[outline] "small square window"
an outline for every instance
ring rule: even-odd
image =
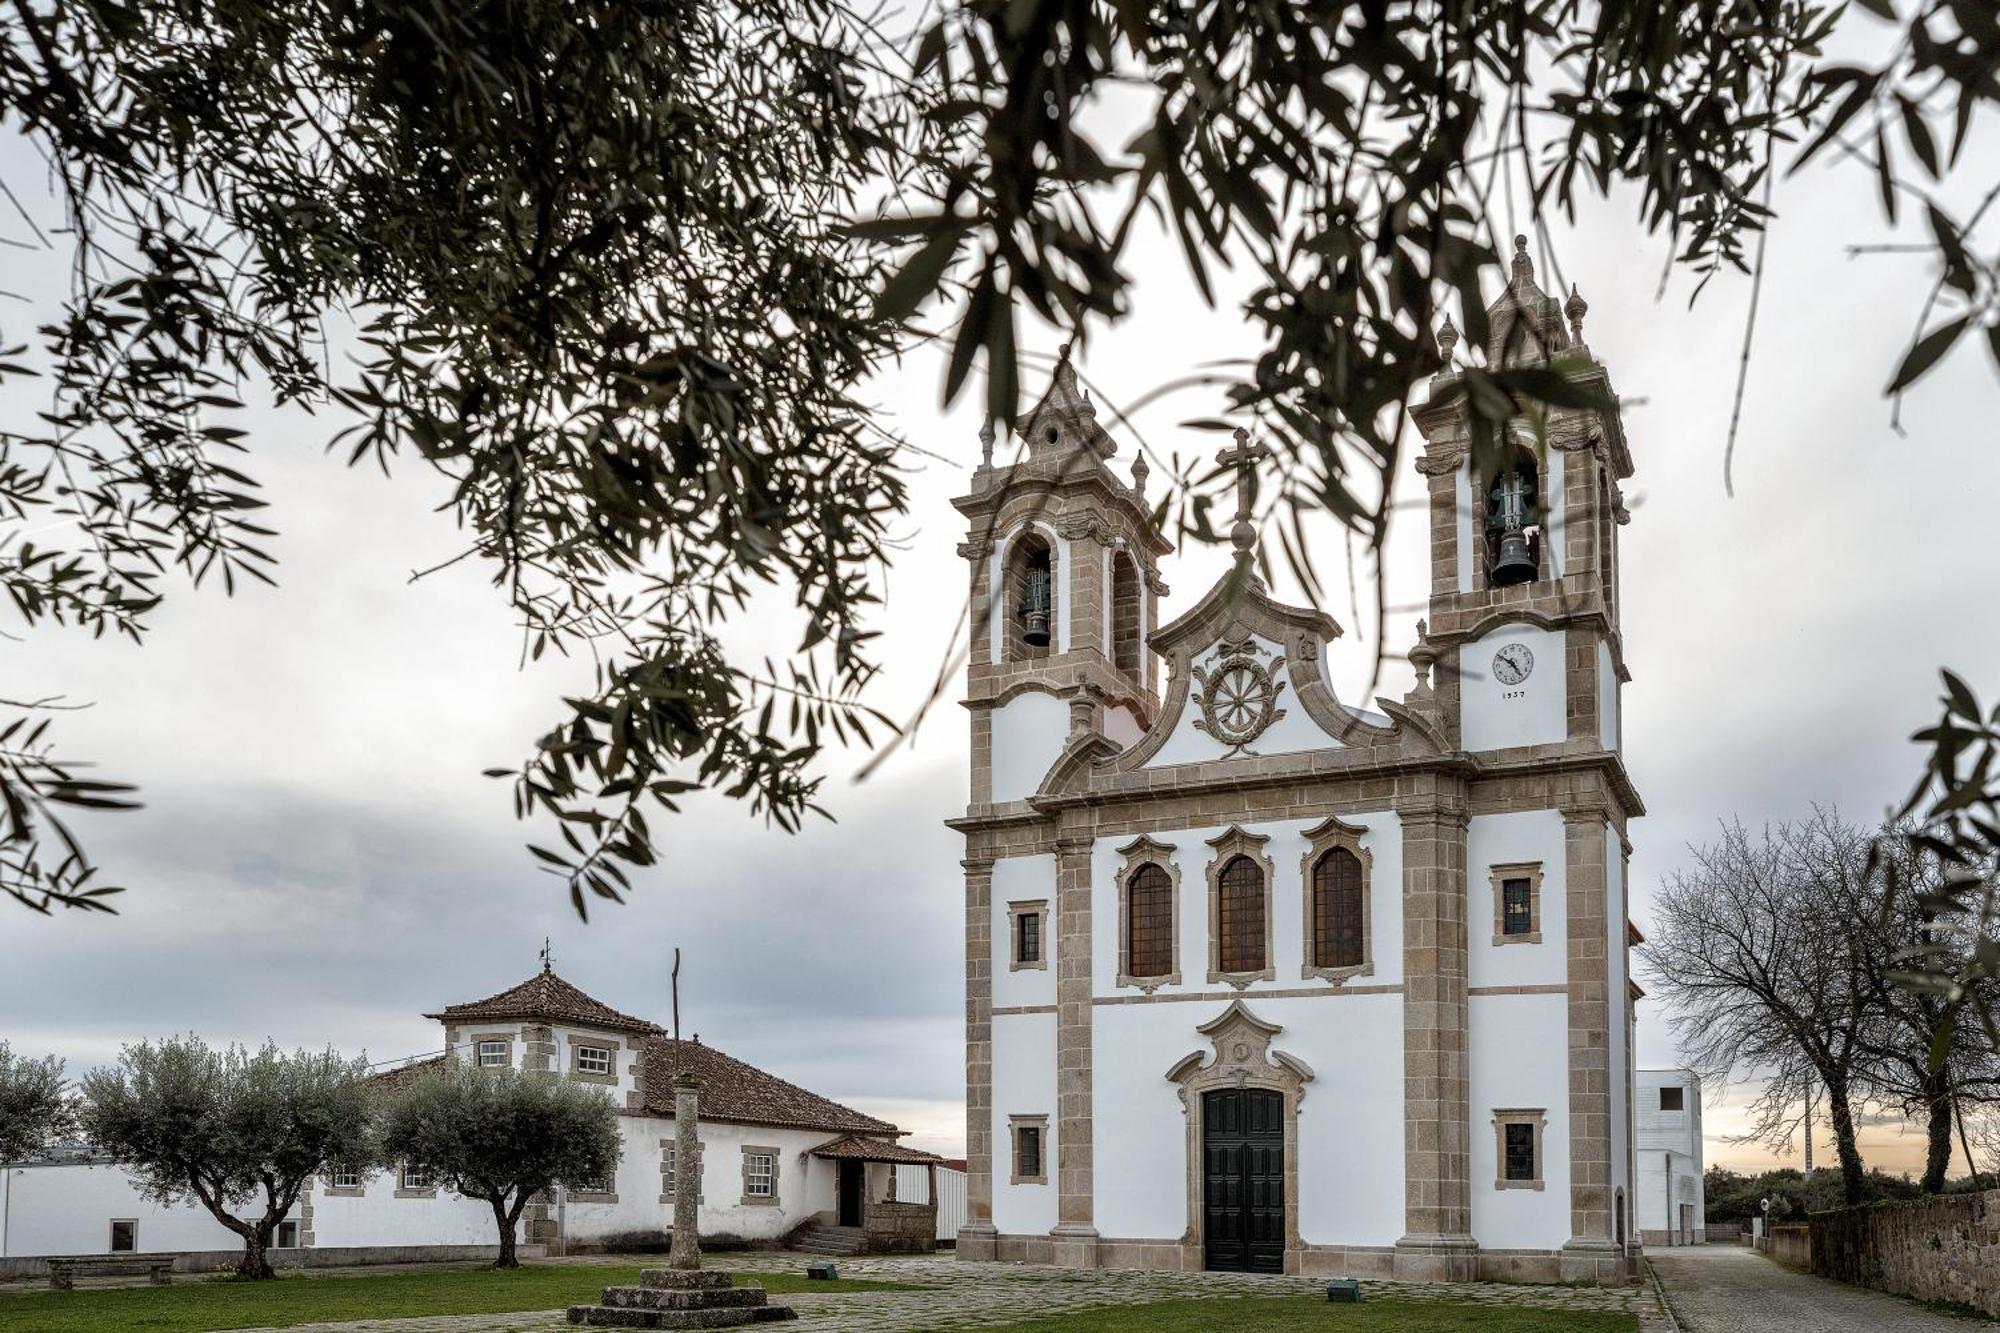
[[[136,1219],[113,1219],[110,1223],[110,1252],[136,1252]]]
[[[1514,1122],[1503,1126],[1505,1138],[1505,1163],[1504,1178],[1509,1181],[1532,1181],[1538,1178],[1535,1159],[1536,1126],[1528,1123]]]
[[[401,1174],[401,1188],[407,1190],[427,1190],[433,1188],[434,1183],[432,1175],[427,1169],[411,1165],[404,1165]]]
[[[1662,1087],[1659,1091],[1659,1110],[1678,1112],[1685,1110],[1684,1091],[1681,1087]]]
[[[353,1166],[335,1166],[329,1173],[329,1187],[340,1189],[352,1189],[359,1188],[361,1183],[358,1171]]]
[[[768,1198],[775,1194],[776,1163],[774,1155],[766,1153],[750,1153],[745,1156],[745,1194],[751,1197]]]
[[[284,1220],[277,1225],[273,1244],[278,1248],[296,1248],[299,1244],[299,1223],[295,1220]]]
[[[1503,881],[1503,934],[1512,936],[1533,933],[1533,922],[1530,881],[1525,878],[1510,878]]]
[[[608,1182],[601,1178],[586,1178],[573,1181],[569,1187],[572,1194],[604,1194],[610,1192]]]
[[[484,1040],[478,1043],[478,1064],[483,1067],[507,1066],[511,1064],[510,1042],[500,1040]]]
[[[612,1055],[609,1049],[592,1046],[578,1046],[576,1054],[576,1067],[578,1072],[593,1075],[609,1075],[612,1071]]]

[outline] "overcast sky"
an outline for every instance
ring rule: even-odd
[[[665,1020],[670,953],[682,948],[685,1026],[730,1053],[913,1130],[916,1145],[956,1153],[963,1147],[960,840],[941,821],[963,810],[967,740],[964,713],[946,707],[868,783],[850,780],[861,755],[834,756],[824,799],[839,819],[788,837],[718,800],[657,823],[667,853],[627,906],[601,908],[586,925],[524,852],[505,784],[478,775],[519,761],[577,673],[559,662],[523,671],[507,607],[476,566],[408,580],[461,548],[438,481],[405,464],[391,480],[324,455],[329,418],[263,412],[254,467],[273,505],[282,586],[237,595],[175,588],[142,648],[46,628],[0,644],[0,694],[94,702],[58,723],[65,750],[144,787],[142,812],[79,822],[109,879],[130,885],[120,917],[38,916],[0,905],[0,1035],[24,1053],[56,1052],[79,1074],[137,1038],[193,1030],[212,1040],[336,1046],[381,1061],[434,1050],[441,1034],[421,1013],[503,989],[532,973],[546,935],[561,973],[610,1005]],[[1886,238],[1868,175],[1814,169],[1781,191],[1731,499],[1724,495],[1722,455],[1749,283],[1719,278],[1691,310],[1683,276],[1654,299],[1666,253],[1621,197],[1552,232],[1563,271],[1591,303],[1585,334],[1623,394],[1636,471],[1623,543],[1626,759],[1651,813],[1633,827],[1635,915],[1646,926],[1651,890],[1720,819],[1784,820],[1825,802],[1870,819],[1907,791],[1919,758],[1906,736],[1931,714],[1939,663],[2000,693],[2000,629],[1993,613],[1996,377],[1982,347],[1958,351],[1919,387],[1896,436],[1880,392],[1915,321],[1928,273],[1908,256],[1849,256],[1847,246]],[[922,694],[948,648],[965,585],[953,496],[978,454],[971,405],[938,408],[941,357],[921,351],[871,387],[886,419],[951,464],[915,460],[906,547],[887,571],[878,706],[899,716]],[[1204,309],[1171,247],[1149,238],[1128,267],[1141,276],[1131,319],[1091,337],[1082,368],[1101,393],[1126,402],[1199,363],[1256,350],[1233,308]],[[1377,692],[1397,694],[1426,579],[1423,523],[1404,520],[1385,552],[1394,671]],[[1329,608],[1347,628],[1330,661],[1342,697],[1360,703],[1375,648],[1372,609],[1357,623],[1343,600]],[[1137,414],[1158,454],[1212,450],[1215,438],[1175,428],[1215,403],[1184,394]],[[1211,551],[1168,558],[1169,617],[1194,602],[1221,567]],[[1874,1125],[1863,1140],[1872,1163],[1903,1170],[1918,1159],[1919,1139]],[[1671,1033],[1652,1002],[1640,1007],[1641,1063],[1676,1063]],[[1711,1161],[1763,1160],[1724,1141],[1745,1094],[1710,1107]],[[795,628],[769,615],[742,631],[780,647]],[[1340,533],[1322,524],[1321,562],[1339,566]],[[6,418],[41,405],[17,387],[0,404]],[[1406,466],[1398,496],[1416,503],[1423,491]],[[1135,441],[1121,432],[1117,468],[1128,468]],[[1061,337],[1044,330],[1029,346],[1051,353]]]

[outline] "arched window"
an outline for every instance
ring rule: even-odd
[[[1359,858],[1346,847],[1334,847],[1315,864],[1312,880],[1312,929],[1313,965],[1320,968],[1357,967],[1364,962],[1363,873]]]
[[[1114,557],[1112,577],[1112,654],[1114,667],[1137,679],[1141,668],[1140,626],[1142,587],[1136,564],[1130,555],[1121,552]]]
[[[1224,865],[1218,880],[1218,954],[1220,971],[1233,973],[1258,972],[1267,968],[1264,875],[1257,863],[1247,855],[1236,855]]]
[[[1002,592],[1002,604],[994,612],[1004,618],[1005,647],[1004,661],[1029,660],[1049,656],[1058,638],[1057,560],[1049,541],[1039,532],[1026,528],[1011,542]]]
[[[1128,975],[1137,978],[1163,977],[1173,972],[1173,886],[1169,874],[1156,863],[1148,862],[1138,867],[1127,879]]]
[[[1538,463],[1533,450],[1517,442],[1508,451],[1509,457],[1478,478],[1475,499],[1482,515],[1478,536],[1483,542],[1483,569],[1487,586],[1503,586],[1543,578],[1542,537],[1546,505]]]

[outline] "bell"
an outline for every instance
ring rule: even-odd
[[[1046,647],[1051,643],[1050,624],[1050,576],[1047,568],[1034,568],[1029,571],[1021,611],[1024,629],[1024,642],[1031,647]]]
[[[1498,553],[1490,571],[1491,582],[1496,586],[1510,586],[1533,581],[1537,576],[1537,560],[1526,529],[1533,520],[1529,495],[1529,481],[1518,470],[1501,477],[1490,492],[1491,510],[1488,527],[1499,534]]]
[[[1510,586],[1533,581],[1537,573],[1537,565],[1532,548],[1525,533],[1518,528],[1506,530],[1502,535],[1497,559],[1491,570],[1491,578],[1494,586]]]

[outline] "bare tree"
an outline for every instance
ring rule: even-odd
[[[1799,831],[1783,825],[1754,838],[1737,822],[1723,825],[1719,841],[1693,849],[1693,865],[1667,878],[1656,901],[1655,929],[1643,950],[1687,1059],[1706,1075],[1722,1077],[1737,1071],[1770,1080],[1753,1110],[1761,1133],[1788,1138],[1796,1121],[1788,1119],[1810,1072],[1824,1089],[1847,1202],[1861,1202],[1866,1185],[1854,1127],[1870,991],[1864,975],[1870,960],[1852,928],[1851,903],[1834,880],[1805,871]]]

